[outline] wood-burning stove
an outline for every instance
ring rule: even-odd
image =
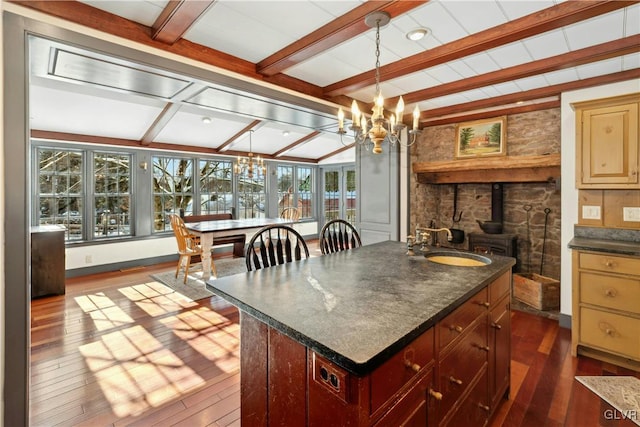
[[[513,234],[497,234],[477,233],[473,232],[469,234],[469,250],[477,253],[492,254],[513,257],[517,259],[517,235]]]

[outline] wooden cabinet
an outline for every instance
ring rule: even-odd
[[[572,351],[574,355],[581,354],[640,371],[640,304],[640,257],[627,256],[575,250],[573,254],[573,304],[572,327]]]
[[[639,135],[639,112],[640,94],[633,94],[623,96],[573,104],[576,114],[576,139],[577,143],[576,152],[577,157],[576,168],[576,188],[586,188],[612,189],[619,188],[640,188],[639,168],[640,162]]]
[[[510,340],[509,309],[511,274],[509,270],[469,299],[368,374],[356,375],[244,312],[241,312],[241,343],[242,347],[241,370],[241,416],[243,425],[262,426],[272,425],[341,426],[436,426],[485,425],[499,401],[509,387]]]
[[[44,225],[31,227],[31,298],[52,295],[61,295],[65,294],[65,227],[54,225]]]

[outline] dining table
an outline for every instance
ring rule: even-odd
[[[256,232],[265,226],[279,224],[285,225],[293,223],[290,219],[274,218],[248,218],[244,219],[214,220],[186,223],[185,226],[189,231],[200,238],[200,242],[203,252],[201,257],[204,272],[210,272],[205,274],[210,274],[212,261],[211,252],[216,238],[226,237],[240,233],[250,234]]]

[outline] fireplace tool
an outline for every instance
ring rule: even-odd
[[[544,209],[545,217],[544,226],[543,239],[543,243],[541,253],[540,273],[538,274],[542,275],[543,273],[543,268],[546,242],[547,232],[548,216],[551,211],[548,207]]]
[[[527,258],[527,262],[526,271],[530,273],[531,265],[531,250],[530,227],[530,212],[532,208],[532,205],[527,204],[522,207],[526,212],[526,230],[527,238],[526,236]]]

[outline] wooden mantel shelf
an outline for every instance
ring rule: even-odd
[[[412,165],[413,172],[417,174],[417,180],[422,183],[431,184],[474,183],[509,182],[544,182],[553,181],[560,177],[560,153],[554,153],[547,155],[486,157],[460,160],[433,162],[417,162]]]

